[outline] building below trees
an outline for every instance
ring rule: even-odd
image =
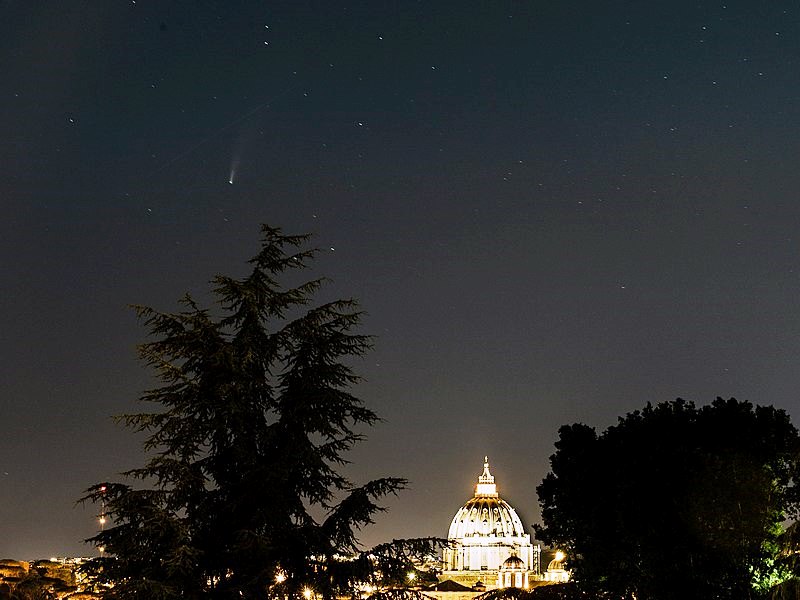
[[[444,582],[452,581],[476,592],[507,587],[528,589],[540,582],[560,582],[568,579],[568,574],[563,567],[564,554],[559,554],[560,560],[551,560],[545,573],[541,571],[542,549],[540,545],[532,543],[531,539],[515,509],[499,495],[494,477],[490,471],[487,457],[475,488],[474,496],[459,509],[452,520],[448,534],[448,546],[444,549],[440,588]]]
[[[469,600],[485,592],[500,588],[529,589],[543,584],[567,581],[570,575],[563,567],[564,556],[562,552],[544,552],[545,559],[549,559],[548,568],[542,571],[543,550],[539,544],[532,541],[515,509],[500,497],[486,458],[475,488],[475,494],[456,513],[450,525],[447,544],[443,552],[438,584],[428,587],[421,580],[416,586],[409,578],[408,585],[419,590],[427,596],[442,600]],[[93,587],[76,568],[88,559],[51,559],[30,563],[6,560],[0,562],[0,584],[5,584],[7,592],[12,592],[20,583],[27,581],[30,587],[36,578],[37,588],[46,592],[48,598],[81,600],[98,596],[88,592]],[[438,571],[434,562],[419,568]],[[365,595],[378,590],[365,587]],[[4,597],[0,589],[0,600]]]
[[[87,600],[100,597],[90,591],[91,585],[84,574],[79,571],[79,566],[88,559],[82,558],[59,558],[42,559],[30,562],[7,559],[0,560],[0,600],[10,599],[17,600]]]

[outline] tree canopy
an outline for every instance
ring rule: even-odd
[[[101,482],[88,489],[86,499],[100,504],[112,525],[89,540],[106,554],[90,562],[87,569],[100,582],[114,585],[103,593],[109,598],[150,600],[297,597],[307,588],[324,599],[352,592],[359,583],[391,574],[415,554],[430,552],[432,539],[386,545],[371,552],[359,551],[357,531],[372,522],[380,498],[404,488],[405,479],[389,477],[356,486],[340,473],[347,451],[363,437],[358,428],[374,423],[378,416],[348,390],[360,380],[350,364],[371,348],[371,337],[354,332],[361,315],[356,302],[348,299],[312,306],[313,295],[325,281],[316,278],[288,288],[282,281],[291,271],[307,269],[315,254],[306,235],[288,236],[279,229],[262,225],[262,246],[243,279],[221,275],[212,279],[214,304],[207,309],[186,294],[179,312],[170,313],[143,306],[134,307],[152,337],[138,349],[142,360],[155,371],[161,385],[145,392],[140,399],[156,410],[119,417],[126,426],[146,434],[145,449],[149,456],[144,466],[125,472],[125,482]]]
[[[477,596],[475,600],[593,600],[593,598],[577,588],[573,583],[553,583],[536,586],[530,589],[526,589],[513,587],[499,588],[487,591]]]
[[[550,472],[537,489],[542,510],[542,525],[536,527],[537,536],[545,542],[566,549],[577,585],[601,597],[633,599],[745,599],[762,597],[769,587],[784,576],[777,558],[783,520],[797,517],[800,438],[787,413],[772,407],[719,398],[710,405],[699,407],[680,399],[646,407],[620,418],[618,423],[600,434],[582,423],[561,427]]]

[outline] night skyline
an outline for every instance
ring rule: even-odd
[[[127,305],[140,303],[171,312],[185,291],[202,296],[214,273],[240,274],[257,246],[259,222],[293,233],[312,232],[322,253],[313,271],[334,279],[319,298],[356,297],[367,312],[362,332],[377,335],[375,350],[356,368],[366,379],[356,393],[384,419],[350,455],[355,481],[386,475],[408,477],[412,484],[362,536],[365,546],[398,536],[445,535],[453,513],[468,499],[487,453],[501,493],[530,525],[539,519],[535,488],[546,473],[559,425],[580,421],[604,429],[627,411],[680,396],[703,405],[722,395],[797,411],[800,273],[798,263],[800,107],[798,7],[788,2],[648,3],[444,2],[215,2],[211,0],[48,3],[0,1],[0,134],[0,195],[4,220],[3,369],[0,386],[5,415],[0,447],[1,556],[22,559],[93,551],[80,542],[95,531],[92,510],[72,506],[87,486],[141,463],[140,439],[112,423],[110,416],[140,409],[135,400],[152,381],[134,353],[146,334]]]

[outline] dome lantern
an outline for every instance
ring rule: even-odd
[[[484,469],[482,475],[479,476],[477,485],[476,486],[475,497],[498,497],[495,481],[489,470],[488,456],[485,456],[484,463]]]

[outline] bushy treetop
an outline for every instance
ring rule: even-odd
[[[536,528],[538,538],[566,550],[577,582],[585,589],[614,598],[664,599],[681,598],[746,600],[759,597],[769,586],[785,576],[779,565],[779,538],[785,518],[797,518],[800,437],[786,412],[772,407],[719,398],[710,405],[699,407],[680,399],[646,407],[620,418],[618,423],[600,434],[582,423],[561,427],[550,472],[538,488],[543,524]]]
[[[300,595],[305,587],[326,598],[353,593],[359,583],[375,578],[376,553],[360,552],[356,533],[382,509],[375,501],[404,487],[404,478],[381,478],[357,487],[339,472],[348,450],[363,437],[358,428],[374,423],[378,416],[348,390],[360,380],[350,363],[371,348],[371,337],[353,332],[362,316],[355,301],[348,299],[312,306],[313,296],[325,280],[318,278],[286,288],[282,281],[289,271],[307,269],[315,254],[306,235],[286,235],[278,228],[262,226],[261,250],[249,262],[251,271],[241,279],[220,275],[213,279],[212,293],[217,303],[210,308],[202,307],[189,295],[182,297],[180,312],[169,313],[142,306],[134,307],[152,337],[138,349],[142,360],[157,373],[161,385],[145,392],[140,399],[157,410],[119,417],[124,424],[147,435],[144,445],[150,456],[145,465],[124,474],[128,480],[141,480],[145,486],[136,489],[131,483],[104,482],[89,488],[86,499],[100,504],[113,525],[89,540],[106,554],[88,565],[97,580],[114,585],[104,593],[110,598],[131,599],[257,598]],[[433,541],[421,541],[404,549],[432,551]],[[407,565],[411,554],[399,546],[399,556]]]

